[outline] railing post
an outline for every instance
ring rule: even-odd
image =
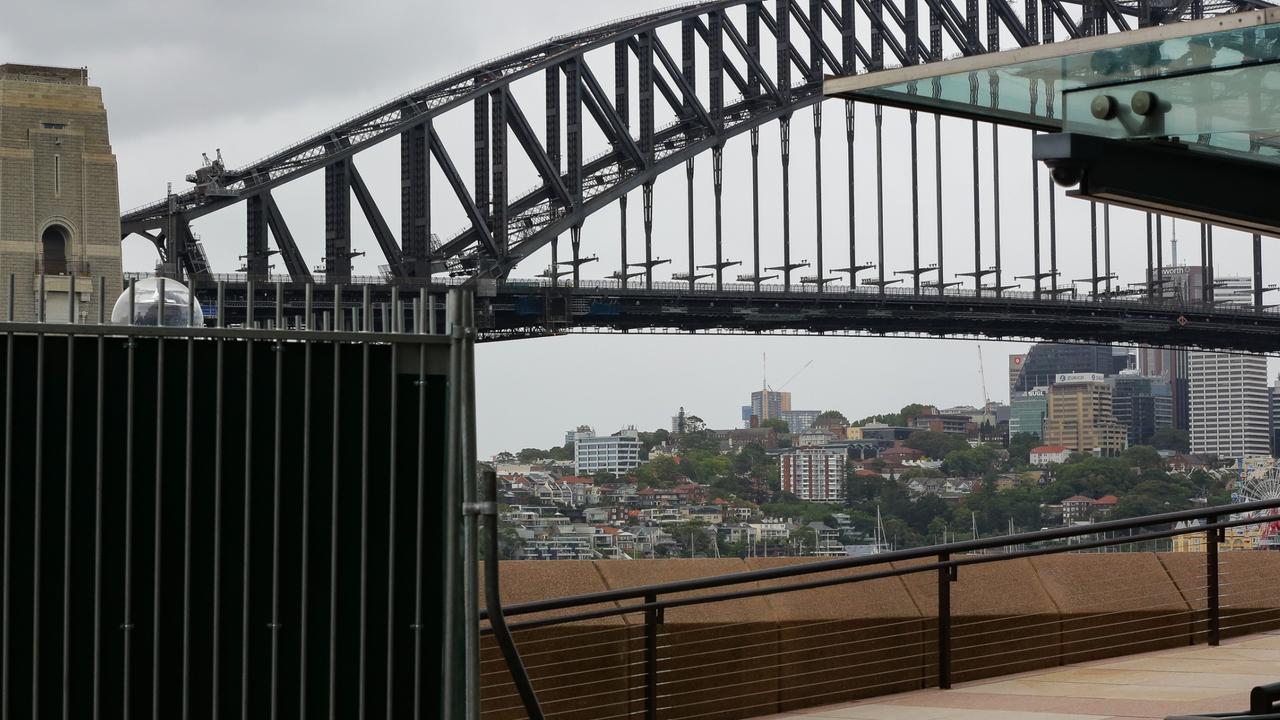
[[[940,689],[951,689],[951,610],[950,585],[956,578],[956,567],[946,566],[938,569],[938,680]],[[944,552],[938,555],[939,563],[947,563],[950,558],[950,553]]]
[[[1208,622],[1208,645],[1213,646],[1218,646],[1220,641],[1220,600],[1219,583],[1220,579],[1219,566],[1219,537],[1221,532],[1220,528],[1210,527],[1205,531],[1206,549],[1207,594]],[[1217,523],[1217,516],[1208,516],[1207,522],[1211,527]]]
[[[658,714],[658,626],[661,621],[659,608],[650,608],[645,611],[645,644],[644,648],[645,670],[645,720],[657,720]],[[643,597],[646,604],[656,603],[657,597],[653,594],[648,594]]]

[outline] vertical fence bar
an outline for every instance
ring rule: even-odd
[[[450,713],[465,707],[465,701],[457,692],[457,675],[463,669],[464,659],[459,651],[462,647],[460,628],[462,624],[459,617],[461,591],[458,563],[461,534],[460,520],[462,460],[461,410],[463,394],[460,382],[448,382],[447,419],[447,442],[445,486],[441,494],[446,511],[444,515],[443,568],[443,587],[445,599],[443,615],[443,638],[444,654],[441,673],[443,680],[443,707]],[[451,288],[446,297],[445,332],[451,332],[458,322],[460,290]],[[457,378],[461,376],[461,343],[455,338],[451,344],[448,377]]]
[[[940,689],[949,689],[951,685],[951,611],[950,584],[953,578],[954,567],[939,567],[938,574],[938,609],[938,681]],[[950,557],[949,553],[939,553],[938,559],[941,564],[949,561]]]
[[[220,661],[221,615],[222,527],[223,477],[224,379],[225,342],[220,335],[216,342],[214,433],[214,490],[212,599],[211,672],[211,688],[210,701],[212,718],[220,718]],[[221,328],[225,325],[224,304],[225,295],[223,281],[218,282],[217,326]]]
[[[154,377],[156,397],[155,416],[153,538],[153,576],[151,629],[152,633],[151,706],[153,720],[159,720],[160,673],[161,661],[160,649],[161,639],[160,625],[161,607],[161,550],[163,542],[162,529],[162,505],[164,478],[163,465],[164,451],[164,374],[165,346],[163,337],[156,337],[157,364]],[[160,324],[164,326],[164,279],[161,278],[161,303]]]
[[[133,511],[134,439],[135,391],[134,387],[136,336],[130,335],[126,342],[127,365],[126,382],[126,433],[124,547],[123,617],[120,627],[122,634],[122,717],[131,719],[131,693],[132,625]],[[134,321],[136,291],[136,282],[130,282],[129,321],[131,326]]]
[[[183,647],[182,668],[181,711],[183,720],[190,717],[190,678],[191,610],[190,606],[191,588],[191,570],[193,465],[192,452],[194,440],[193,423],[194,383],[194,370],[196,347],[195,339],[188,336],[185,384],[185,413],[184,476],[185,495],[184,500],[183,581]],[[189,322],[194,322],[193,314],[195,292],[189,292]]]
[[[645,684],[645,720],[657,720],[658,716],[658,639],[659,611],[656,607],[645,610],[645,631],[644,662]],[[646,594],[643,601],[647,604],[656,603],[657,599],[656,594]]]
[[[105,335],[99,335],[97,339],[95,451],[95,476],[93,610],[92,702],[92,720],[98,720],[100,713],[101,675],[102,605],[102,559],[103,488],[104,474],[103,463],[104,437]],[[103,297],[100,293],[99,318],[100,324],[103,316]],[[105,278],[100,278],[99,291],[105,291]]]
[[[393,346],[390,356],[389,426],[388,435],[389,462],[386,480],[388,488],[387,525],[386,532],[388,540],[387,561],[387,579],[385,688],[386,718],[390,720],[394,717],[394,687],[395,665],[394,660],[395,638],[396,547],[397,477],[397,426],[398,422],[397,355]],[[396,308],[391,332],[398,332],[401,315]],[[399,305],[397,290],[393,288],[393,308]]]
[[[281,448],[282,426],[283,343],[277,339],[272,346],[274,358],[273,447],[272,554],[270,641],[271,645],[270,696],[270,717],[274,720],[278,714],[279,679],[280,591],[280,540],[282,457]],[[282,306],[279,300],[281,284],[277,282],[277,330],[282,319]]]
[[[479,684],[480,666],[479,608],[482,603],[479,591],[478,515],[468,511],[463,518],[463,616],[465,647],[466,691],[469,720],[479,720],[480,688]],[[461,353],[460,374],[455,378],[462,386],[462,462],[463,503],[475,503],[478,499],[476,424],[475,419],[474,348],[475,327],[474,292],[465,292],[460,295],[462,310],[460,316],[463,326],[455,338],[460,337]],[[526,703],[531,720],[543,720],[534,700],[534,704]]]
[[[3,627],[3,648],[0,655],[0,717],[9,720],[9,698],[11,627],[10,616],[11,604],[12,492],[12,428],[13,364],[14,336],[11,330],[7,335],[7,347],[5,367],[5,421],[4,478],[4,544],[3,551],[4,561],[3,578],[1,620]],[[14,275],[9,275],[8,321],[13,322]]]
[[[333,351],[331,464],[330,552],[329,563],[330,577],[328,605],[329,609],[328,628],[328,720],[336,720],[336,664],[338,558],[339,538],[339,493],[341,433],[340,419],[341,413],[341,345],[334,342]],[[335,323],[341,323],[341,285],[335,285]]]
[[[301,602],[299,625],[299,719],[308,717],[307,708],[308,648],[310,577],[310,537],[311,445],[312,383],[312,343],[308,339],[304,343],[304,376],[302,433],[303,433],[301,502],[302,506],[301,525],[301,570],[300,574]],[[308,284],[306,289],[307,299],[307,331],[312,330],[311,317],[312,285]]]
[[[44,476],[43,449],[45,334],[42,329],[37,333],[36,368],[36,399],[34,423],[34,499],[33,522],[32,643],[31,667],[32,683],[32,718],[41,718],[39,709],[41,660],[40,655],[41,637],[41,590],[43,497],[43,482]],[[43,274],[41,280],[41,293],[43,296]],[[40,316],[43,323],[43,302]]]
[[[423,719],[421,670],[423,651],[423,590],[425,499],[425,443],[418,442],[416,450],[416,494],[415,575],[415,596],[413,628],[414,632],[414,660],[413,709],[412,720]],[[426,347],[418,346],[417,399],[417,429],[419,434],[425,431],[426,423]],[[426,324],[419,318],[418,333],[426,332]],[[426,303],[420,302],[419,309]]]
[[[70,708],[71,597],[72,497],[74,445],[75,434],[73,421],[75,408],[74,393],[75,364],[74,359],[74,336],[69,333],[66,338],[67,348],[65,411],[64,476],[63,553],[63,573],[62,676],[62,718],[70,718]],[[74,285],[71,294],[71,314],[74,319]]]
[[[1213,646],[1218,646],[1220,641],[1220,602],[1219,541],[1220,529],[1212,527],[1205,532],[1206,550],[1207,597],[1208,623],[1208,645]],[[1211,526],[1217,523],[1217,516],[1210,516],[1206,522]]]
[[[241,646],[240,661],[240,716],[242,720],[250,717],[248,706],[249,692],[249,656],[251,571],[252,514],[253,438],[253,419],[254,365],[253,361],[254,341],[250,339],[245,341],[245,385],[244,438],[242,475],[244,486],[242,511],[243,523],[242,548]]]
[[[370,371],[370,345],[366,339],[361,344],[361,396],[360,473],[361,495],[360,538],[360,585],[359,590],[358,713],[361,720],[366,717],[367,701],[368,592],[369,555],[368,548],[369,541],[368,511],[370,478],[369,463]],[[369,287],[366,283],[363,287],[363,322],[366,333],[371,329],[369,298]]]

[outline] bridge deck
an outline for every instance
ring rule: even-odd
[[[1280,679],[1280,633],[1272,632],[1226,641],[1219,647],[1197,646],[1031,672],[1025,674],[959,684],[947,691],[932,689],[773,716],[773,720],[1153,720],[1176,715],[1247,710],[1250,688]]]

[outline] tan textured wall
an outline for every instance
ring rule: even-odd
[[[39,283],[34,279],[41,254],[40,238],[44,229],[54,222],[66,228],[70,236],[65,255],[82,263],[81,270],[93,278],[91,292],[82,295],[80,318],[97,319],[97,278],[105,276],[108,289],[107,303],[114,301],[114,290],[122,285],[117,165],[109,141],[106,111],[98,88],[63,84],[0,80],[0,319],[9,313],[9,276],[14,275],[14,317],[19,320],[35,319]]]
[[[660,718],[748,718],[937,685],[936,571],[667,610],[659,635]],[[1202,642],[1205,638],[1205,556],[1191,553],[1115,553],[1058,555],[962,567],[951,589],[954,682]],[[642,718],[644,709],[643,616],[633,614],[517,632],[517,641],[550,719]],[[501,566],[505,604],[809,562],[795,559],[507,562]],[[1280,553],[1222,553],[1223,636],[1280,628]],[[486,635],[484,653],[484,719],[525,717],[492,639]],[[858,575],[883,568],[877,566],[805,578]],[[790,584],[794,579],[762,583],[766,585]]]

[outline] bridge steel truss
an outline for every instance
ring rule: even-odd
[[[998,50],[1003,35],[1023,46],[1092,34],[1254,7],[1262,0],[1183,0],[1174,8],[1160,8],[1148,0],[1027,0],[1020,10],[1007,0],[965,0],[881,0],[721,0],[684,5],[562,36],[469,69],[405,95],[239,170],[215,172],[191,190],[123,214],[122,235],[141,234],[154,242],[173,275],[208,276],[209,270],[189,228],[191,221],[244,200],[247,205],[245,270],[251,278],[267,276],[270,256],[279,252],[292,281],[311,282],[312,275],[272,195],[274,189],[314,171],[324,169],[325,283],[351,281],[352,195],[373,232],[390,276],[399,279],[425,278],[434,272],[504,279],[520,261],[551,244],[553,276],[572,275],[576,285],[583,258],[579,233],[587,217],[616,201],[621,205],[621,265],[613,277],[652,288],[654,267],[667,262],[652,255],[653,185],[658,175],[684,166],[689,179],[690,225],[688,270],[675,276],[690,285],[711,276],[719,289],[732,262],[723,256],[721,230],[722,149],[728,140],[747,133],[751,141],[755,228],[751,272],[738,277],[755,285],[780,276],[786,289],[793,288],[793,274],[809,264],[793,260],[790,250],[790,126],[794,113],[820,103],[823,76],[935,61],[954,51],[969,55]],[[761,268],[759,221],[759,128],[776,120],[780,124],[783,211],[782,266]],[[401,229],[397,240],[355,164],[358,153],[392,137],[401,139]],[[715,199],[715,263],[696,267],[692,223],[694,157],[712,155]],[[842,271],[854,285],[861,271],[878,269],[878,277],[863,282],[883,288],[900,280],[885,277],[883,231],[878,239],[878,263],[858,265],[852,217],[849,229],[849,268],[826,268],[820,220],[817,226],[816,274],[800,281],[823,287]],[[463,149],[446,146],[432,123],[442,114],[470,106],[474,116],[474,179],[463,178],[453,160]],[[467,217],[467,228],[440,242],[432,231],[431,164],[435,162]],[[514,80],[544,75],[546,128],[540,140],[512,87]],[[983,268],[979,215],[975,211],[975,262],[971,274],[977,292],[1003,293],[997,229],[995,267]],[[513,196],[509,187],[512,138],[542,178],[540,186]],[[627,248],[626,219],[628,193],[641,189],[645,232],[643,254]],[[917,293],[929,272],[939,295],[948,288],[941,267],[921,267],[918,221],[913,235],[914,267],[904,273]],[[1056,251],[1050,249],[1050,269],[1041,266],[1037,207],[1035,288],[1054,297],[1071,289],[1057,287]],[[589,61],[612,48],[615,77],[611,98]],[[607,138],[609,149],[595,158],[584,158],[584,129],[591,121]],[[917,113],[911,112],[912,209],[918,209]],[[853,105],[846,100],[849,194],[853,198]],[[882,187],[881,110],[876,107],[877,185]],[[658,128],[655,110],[662,103],[674,111],[675,121]],[[659,31],[679,27],[679,53],[663,40]],[[1110,289],[1110,273],[1093,272],[1093,290]],[[557,239],[569,233],[571,259],[560,261]],[[821,143],[821,114],[814,109],[813,133]],[[975,206],[978,200],[975,121]],[[979,37],[984,11],[986,38]],[[706,72],[705,93],[697,79]],[[268,228],[278,248],[269,248]]]

